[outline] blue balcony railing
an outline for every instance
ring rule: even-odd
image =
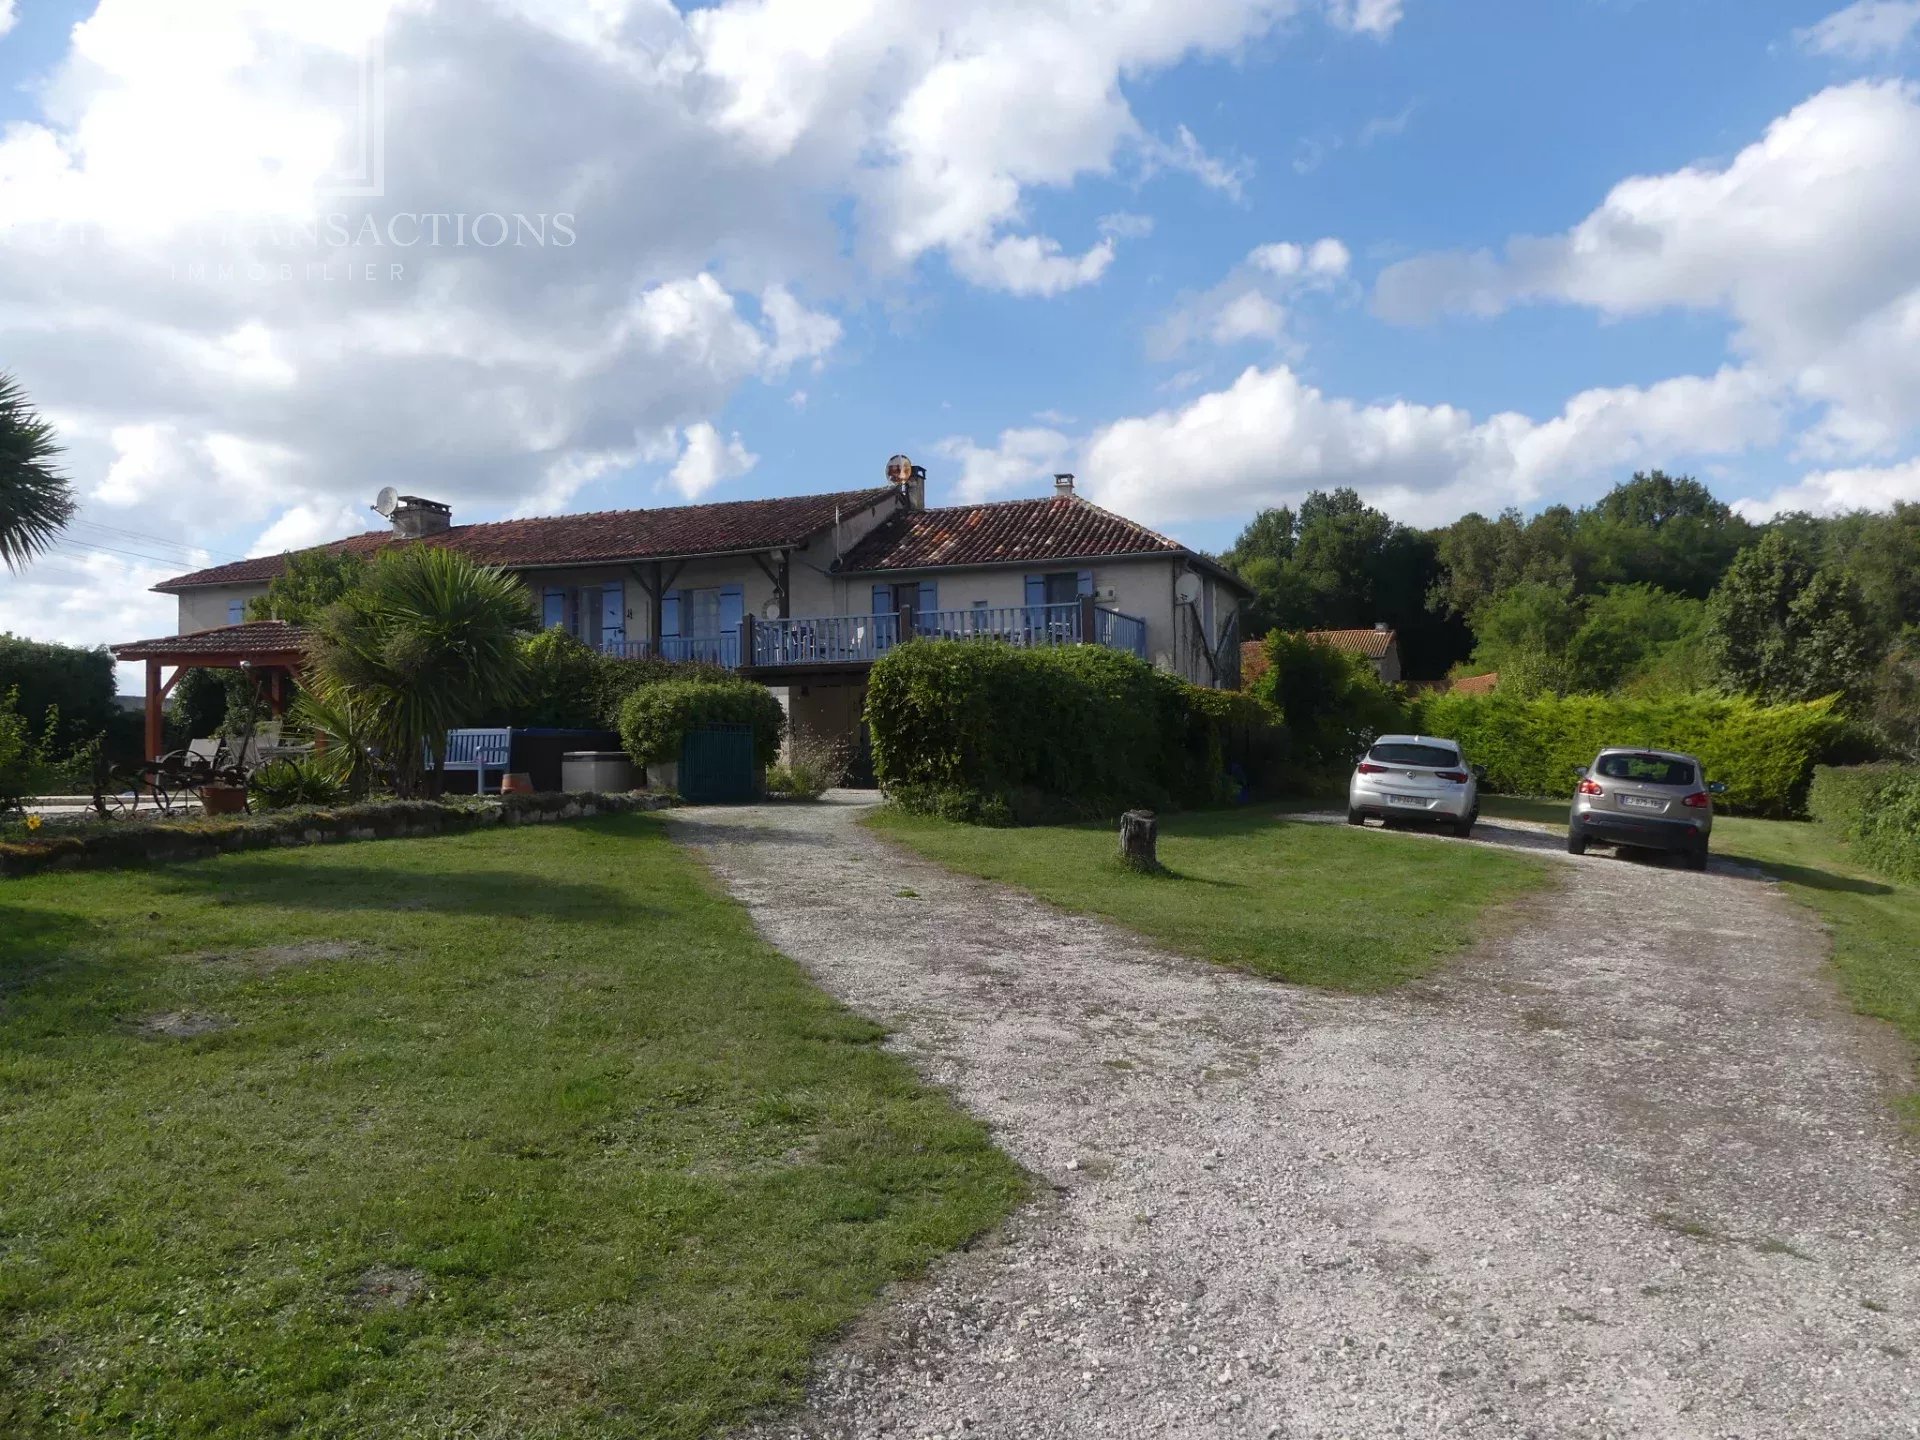
[[[1093,643],[1147,658],[1145,620],[1077,601],[1058,604],[1004,606],[874,615],[815,616],[749,621],[751,652],[743,662],[756,668],[847,665],[873,662],[905,638],[988,639],[1023,647]],[[643,641],[606,642],[602,650],[631,658],[658,657],[678,661],[696,660],[733,669],[743,665],[740,631],[713,637],[667,637],[655,646]],[[1088,613],[1092,616],[1092,634],[1086,633]]]

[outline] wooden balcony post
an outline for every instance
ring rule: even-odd
[[[1095,597],[1088,595],[1079,596],[1079,644],[1093,644],[1097,642],[1096,611]]]
[[[745,668],[754,664],[754,638],[755,616],[748,610],[743,613],[739,634],[740,653],[739,658],[739,668]]]

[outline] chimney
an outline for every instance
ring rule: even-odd
[[[914,464],[905,454],[896,454],[889,459],[887,466],[887,478],[903,495],[908,509],[917,511],[925,509],[925,489],[927,473],[924,467]]]
[[[451,506],[418,496],[404,495],[397,498],[398,502],[390,516],[393,532],[398,537],[412,539],[443,533],[449,529],[451,522]]]
[[[1075,492],[1074,484],[1075,478],[1072,473],[1062,472],[1053,474],[1055,498],[1068,498],[1074,496]]]
[[[1388,633],[1391,627],[1387,622],[1382,621],[1374,623],[1373,629],[1377,633]]]

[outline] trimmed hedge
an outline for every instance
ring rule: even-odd
[[[197,860],[231,852],[350,841],[426,837],[502,825],[537,823],[665,808],[674,802],[662,796],[537,794],[505,796],[497,800],[371,802],[336,809],[146,823],[113,821],[62,834],[49,825],[44,837],[22,842],[0,842],[0,877],[17,877],[48,870],[90,868],[116,868]]]
[[[1920,883],[1920,765],[1879,764],[1844,767],[1817,767],[1809,796],[1809,810],[1816,821],[1837,831],[1849,843],[1853,853],[1872,869],[1890,878]]]
[[[977,823],[1008,824],[1074,815],[1110,814],[1131,806],[1201,803],[1232,794],[1227,769],[1236,764],[1256,786],[1284,754],[1284,740],[1270,709],[1250,696],[1201,690],[1124,653],[1092,645],[1026,649],[984,640],[917,640],[894,648],[873,667],[866,709],[878,782],[904,807]]]
[[[738,679],[714,681],[668,680],[645,685],[629,694],[620,708],[620,735],[630,755],[639,763],[678,762],[685,733],[712,725],[749,725],[753,729],[757,763],[766,767],[777,758],[786,720],[784,709],[768,689],[754,682]]]
[[[1499,794],[1570,795],[1576,768],[1590,764],[1599,750],[1612,746],[1643,746],[1695,754],[1703,761],[1709,778],[1727,783],[1726,807],[1749,814],[1777,817],[1803,814],[1814,765],[1825,758],[1844,730],[1832,698],[1768,707],[1748,700],[1699,695],[1656,699],[1592,696],[1518,698],[1497,692],[1484,696],[1447,694],[1421,699],[1416,706],[1415,724],[1421,733],[1458,740],[1470,762],[1486,768],[1486,788]]]

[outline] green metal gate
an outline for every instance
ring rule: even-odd
[[[688,732],[684,735],[679,770],[679,791],[688,803],[705,804],[747,801],[756,798],[757,780],[752,726],[743,725],[721,725]]]

